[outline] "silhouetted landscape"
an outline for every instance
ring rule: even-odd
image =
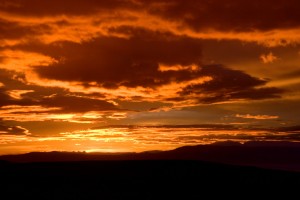
[[[28,198],[53,199],[93,199],[97,198],[112,199],[136,198],[143,199],[172,198],[176,197],[185,198],[203,197],[203,195],[221,195],[217,193],[210,193],[211,190],[227,190],[226,196],[236,195],[235,191],[249,192],[249,195],[263,193],[271,195],[288,190],[291,195],[300,183],[300,143],[280,142],[250,142],[243,144],[232,142],[224,142],[210,145],[187,146],[168,151],[153,151],[138,153],[109,153],[59,152],[39,152],[20,155],[9,155],[0,157],[0,169],[1,187],[4,194],[10,195],[12,199],[17,197]]]
[[[300,143],[284,142],[247,142],[243,144],[236,142],[232,142],[220,142],[209,145],[187,146],[168,151],[148,151],[140,153],[128,152],[130,153],[96,153],[74,152],[35,152],[17,155],[8,155],[0,156],[0,160],[19,163],[30,162],[67,162],[74,161],[102,161],[137,160],[185,160],[204,161],[235,165],[248,166],[252,166],[270,169],[275,169],[293,171],[300,171]]]

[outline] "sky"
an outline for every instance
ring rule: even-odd
[[[251,1],[241,0],[172,0],[80,0],[76,1],[70,0],[0,0],[0,154],[10,154],[37,151],[103,151],[107,152],[128,151],[163,150],[186,145],[201,144],[230,140],[238,141],[261,140],[300,141],[300,2],[296,0],[255,0]]]

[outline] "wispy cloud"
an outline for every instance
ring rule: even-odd
[[[268,115],[259,115],[243,114],[238,114],[234,115],[238,118],[251,119],[263,120],[278,119],[279,117],[280,116]]]
[[[11,145],[18,146],[23,153],[25,148],[28,151],[37,151],[41,150],[46,151],[56,150],[63,151],[95,151],[101,147],[101,151],[133,151],[162,150],[167,150],[186,145],[205,144],[209,144],[221,141],[234,141],[238,142],[257,141],[283,141],[300,142],[300,136],[298,132],[283,130],[291,130],[287,128],[281,130],[269,129],[241,129],[233,126],[225,125],[211,125],[159,126],[128,126],[118,126],[98,127],[61,133],[61,134],[53,136],[30,136],[22,136],[13,140],[9,135],[0,138],[1,145],[0,150],[4,150]]]

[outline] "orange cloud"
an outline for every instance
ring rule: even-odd
[[[22,99],[22,95],[25,94],[32,92],[34,92],[34,90],[10,90],[6,92],[8,93],[8,95],[13,98],[16,99]]]
[[[23,106],[13,105],[11,106],[2,106],[0,112],[1,119],[5,121],[17,121],[21,122],[40,121],[60,121],[78,123],[94,123],[103,121],[104,118],[117,119],[126,118],[126,112],[102,111],[95,111],[77,112],[69,113],[63,112],[62,108],[56,107],[31,106]]]
[[[30,67],[35,66],[47,66],[51,64],[56,62],[56,60],[48,56],[43,55],[43,54],[32,52],[28,52],[17,50],[2,50],[0,53],[3,59],[0,63],[0,69],[4,69],[19,72],[24,72],[31,69]]]
[[[279,118],[279,116],[265,115],[253,115],[247,114],[243,115],[239,114],[234,115],[239,118],[250,119],[264,120],[277,119]]]
[[[52,117],[48,114],[52,111],[60,110],[60,108],[48,108],[40,106],[23,106],[12,105],[8,106],[2,106],[0,111],[1,119],[3,120],[10,121],[8,120],[17,121],[44,121]]]
[[[248,42],[255,42],[267,46],[283,46],[300,42],[300,38],[299,34],[300,30],[298,26],[299,22],[297,17],[277,15],[278,13],[295,12],[294,8],[298,6],[297,2],[291,1],[284,3],[277,1],[267,1],[258,6],[254,3],[248,3],[248,7],[236,0],[229,0],[220,7],[219,2],[215,1],[210,3],[204,2],[199,3],[194,1],[185,2],[178,0],[172,2],[166,1],[156,1],[134,3],[131,1],[113,1],[109,4],[100,2],[81,3],[67,2],[63,5],[59,1],[54,1],[50,4],[46,2],[37,3],[37,1],[19,2],[20,7],[0,7],[0,13],[5,22],[2,26],[7,28],[2,30],[2,46],[12,46],[30,43],[34,40],[42,43],[49,44],[61,41],[70,41],[78,43],[89,41],[101,36],[111,36],[123,38],[130,38],[132,33],[119,30],[125,27],[131,27],[145,29],[152,31],[169,32],[175,35],[201,39],[234,40],[238,40]],[[65,5],[68,5],[68,9],[57,9]],[[243,16],[235,14],[242,10]],[[48,10],[45,10],[45,5],[48,5]],[[269,4],[273,4],[274,8],[269,6]],[[79,4],[82,10],[78,10]],[[254,12],[258,16],[252,16]],[[274,9],[276,6],[279,10]],[[268,11],[268,15],[264,14]],[[276,21],[281,23],[274,23]]]
[[[127,113],[113,113],[113,114],[107,117],[107,118],[111,119],[115,119],[118,120],[123,119],[127,117]]]
[[[260,57],[261,61],[265,64],[267,64],[275,62],[277,59],[278,61],[278,57],[272,54],[274,53],[270,52],[269,54],[262,54]]]
[[[158,70],[162,72],[169,71],[184,71],[186,70],[195,71],[199,70],[199,66],[195,65],[181,66],[183,65],[162,65],[164,64],[160,65],[159,66]]]

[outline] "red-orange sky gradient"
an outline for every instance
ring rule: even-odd
[[[300,141],[300,2],[296,0],[270,0],[252,1],[230,0],[188,0],[108,0],[44,0],[0,0],[0,154],[9,154],[36,151],[135,151],[171,149],[179,146],[209,143],[228,140],[241,141],[257,140]]]

